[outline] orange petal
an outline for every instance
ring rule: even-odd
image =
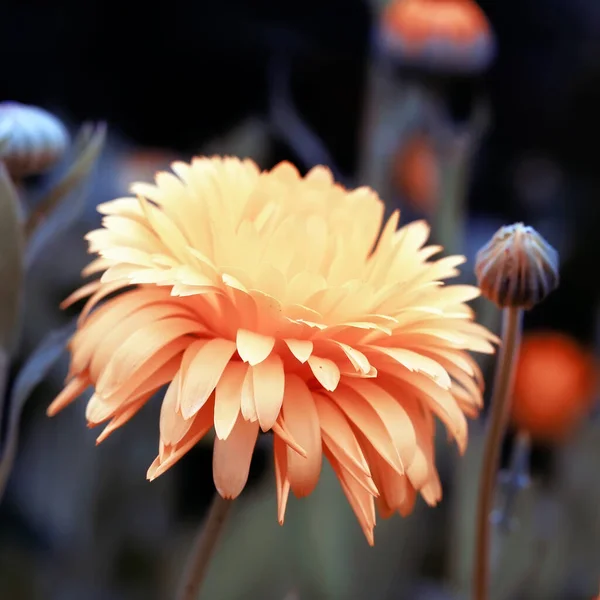
[[[274,436],[274,457],[277,493],[278,515],[278,523],[283,526],[290,487],[290,483],[287,472],[287,448],[283,441],[278,436]]]
[[[340,452],[339,447],[332,443],[330,438],[326,435],[322,433],[323,441],[323,452],[332,465],[338,465],[335,469],[343,470],[350,476],[366,491],[374,497],[379,497],[379,492],[372,479],[369,473],[367,476],[362,470],[356,467],[355,463],[347,461],[346,457]]]
[[[275,344],[275,338],[271,336],[267,336],[243,329],[239,329],[237,333],[236,342],[238,354],[243,361],[247,362],[251,365],[255,365],[266,359],[270,354]]]
[[[375,517],[374,500],[373,496],[360,485],[355,479],[351,477],[338,465],[333,457],[328,457],[337,475],[343,490],[357,518],[370,546],[374,546],[374,535],[373,531],[375,524]]]
[[[71,294],[64,300],[61,302],[60,307],[61,309],[65,309],[83,298],[89,296],[98,290],[102,286],[101,281],[97,280],[86,284],[79,288]]]
[[[340,371],[337,365],[329,359],[317,357],[313,355],[308,359],[308,363],[314,376],[327,391],[334,391],[337,387],[340,380]]]
[[[161,407],[159,424],[161,440],[167,445],[175,445],[184,437],[191,427],[193,423],[193,419],[185,419],[177,409],[178,397],[180,386],[181,371],[178,371],[171,382],[164,396]]]
[[[388,348],[371,346],[372,349],[385,355],[396,361],[403,366],[412,372],[419,372],[427,375],[433,379],[439,386],[445,389],[449,389],[451,385],[451,381],[447,372],[437,361],[432,359],[417,352],[400,348]]]
[[[379,416],[367,400],[348,386],[338,386],[336,391],[328,395],[354,425],[357,430],[361,432],[373,447],[398,473],[402,474],[404,471],[400,457],[390,434]]]
[[[89,298],[82,309],[77,321],[79,326],[86,320],[92,310],[96,307],[98,303],[109,295],[129,285],[129,282],[118,281],[105,284]],[[62,303],[66,306],[67,299]],[[162,293],[160,297],[164,299],[164,295]]]
[[[284,395],[284,386],[285,380],[283,363],[280,357],[276,354],[271,354],[269,357],[252,368],[254,395],[257,415],[261,428],[263,432],[268,431],[273,425],[279,415],[283,401]]]
[[[171,318],[151,324],[135,332],[119,347],[102,373],[97,383],[97,389],[104,395],[109,395],[120,387],[135,373],[144,366],[148,367],[148,363],[153,356],[170,345],[174,341],[181,337],[198,331],[201,327],[198,323],[190,319],[178,318]]]
[[[366,356],[363,353],[348,345],[340,342],[333,342],[339,346],[350,361],[356,370],[364,374],[368,374],[372,368],[370,363]]]
[[[216,436],[221,439],[227,439],[233,427],[240,412],[242,393],[242,389],[248,368],[247,364],[237,361],[231,361],[225,369],[216,387],[215,400],[215,428]]]
[[[287,449],[287,472],[291,488],[296,496],[302,497],[311,493],[318,482],[322,463],[322,444],[320,431],[319,418],[312,394],[303,380],[295,374],[286,377],[283,407],[283,414],[288,430],[293,437],[306,451],[307,457],[303,458],[291,449]]]
[[[416,445],[416,434],[412,420],[400,401],[402,398],[395,397],[376,384],[376,380],[357,379],[352,386],[371,406],[377,413],[389,432],[405,469],[411,464],[415,453]]]
[[[85,416],[88,423],[88,426],[93,427],[113,417],[118,412],[121,407],[118,404],[108,403],[98,394],[93,394],[90,398],[86,406]]]
[[[164,385],[172,381],[179,369],[181,360],[179,356],[176,356],[153,371],[147,378],[145,373],[136,373],[127,383],[114,394],[104,398],[106,402],[114,404],[123,404],[129,401],[135,401],[141,396],[147,393],[154,393]],[[183,340],[179,340],[173,343],[183,350],[187,342]]]
[[[131,403],[116,413],[112,420],[108,424],[96,440],[97,445],[101,443],[111,434],[130,420],[146,403],[152,394],[148,394]]]
[[[331,449],[337,460],[343,463],[345,467],[351,470],[348,465],[351,464],[366,476],[370,477],[369,467],[354,433],[343,412],[329,399],[319,394],[314,394],[314,399],[324,440]]]
[[[445,424],[449,433],[455,438],[460,452],[464,453],[467,444],[468,434],[467,421],[456,400],[449,391],[441,389],[432,380],[419,374],[413,373],[405,373],[401,379],[394,380],[399,386],[399,393],[403,392],[417,396]]]
[[[200,441],[213,426],[214,412],[214,405],[211,399],[193,419],[193,425],[181,442],[174,447],[170,447],[170,451],[163,461],[160,456],[156,458],[148,470],[147,477],[151,481],[162,474],[177,462],[194,446]]]
[[[215,389],[225,369],[236,349],[235,343],[228,340],[216,338],[198,345],[198,349],[187,369],[182,375],[183,379],[182,392],[180,401],[181,413],[184,418],[189,419],[203,406]]]
[[[90,385],[90,381],[86,375],[82,375],[73,378],[65,387],[47,408],[46,414],[50,417],[55,415],[79,397]]]
[[[285,342],[291,352],[294,356],[299,362],[304,363],[309,359],[312,353],[313,349],[313,342],[309,340],[286,339]]]
[[[247,482],[251,460],[259,429],[258,422],[248,422],[239,414],[237,420],[230,434],[225,441],[215,437],[213,457],[213,475],[216,488],[219,494],[226,499],[236,498],[241,492]]]
[[[81,272],[82,277],[87,277],[105,270],[110,266],[111,262],[103,258],[96,258],[89,263]]]
[[[286,426],[285,423],[280,415],[277,421],[273,426],[272,430],[274,434],[281,438],[284,443],[290,448],[296,452],[304,458],[308,457],[306,452],[291,435]]]
[[[255,421],[258,419],[256,408],[254,389],[252,368],[250,366],[246,372],[242,386],[240,410],[243,416],[246,420]]]
[[[182,338],[174,341],[162,348],[147,360],[143,368],[139,369],[131,374],[121,387],[115,389],[110,393],[106,393],[99,383],[96,384],[96,392],[108,402],[113,404],[135,399],[136,396],[159,387],[170,380],[177,371],[176,365],[180,355],[188,344],[188,340]]]
[[[118,300],[110,303],[106,312],[102,306],[98,311],[99,319],[94,314],[88,322],[77,331],[72,339],[71,346],[73,354],[72,363],[72,368],[89,367],[91,379],[97,382],[102,372],[110,362],[117,350],[129,339],[132,334],[150,326],[154,323],[171,317],[173,309],[165,304],[144,307],[124,319],[114,318],[120,313]]]

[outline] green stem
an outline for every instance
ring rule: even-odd
[[[182,582],[178,597],[179,600],[197,600],[202,585],[208,572],[209,565],[231,510],[232,501],[223,499],[219,494],[215,493],[209,512],[190,553],[189,560]]]
[[[491,530],[490,515],[493,505],[495,487],[497,476],[501,446],[506,427],[507,417],[510,406],[513,377],[521,340],[523,310],[519,308],[505,308],[503,316],[502,344],[498,361],[491,405],[491,412],[485,446],[480,482],[480,490],[478,500],[477,525],[474,572],[474,600],[487,600],[489,596],[490,562],[490,548]]]

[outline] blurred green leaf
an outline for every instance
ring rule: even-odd
[[[0,305],[0,347],[10,354],[16,341],[18,328],[18,319],[23,277],[22,235],[19,220],[19,213],[18,196],[15,188],[4,165],[0,162]]]
[[[76,326],[76,321],[74,320],[63,327],[50,332],[31,355],[17,376],[8,397],[8,411],[0,411],[1,416],[3,412],[7,421],[6,426],[0,421],[0,432],[5,431],[0,457],[0,499],[4,491],[9,476],[16,452],[20,419],[23,407],[35,388],[42,382],[61,355]],[[7,360],[4,366],[0,361],[0,370],[9,363]]]
[[[85,184],[103,148],[106,136],[106,125],[102,123],[97,125],[87,124],[82,127],[74,143],[75,160],[65,174],[49,191],[40,201],[25,223],[24,229],[27,242],[26,259],[26,266],[30,267],[47,243],[69,227],[78,217],[84,209],[86,193]]]

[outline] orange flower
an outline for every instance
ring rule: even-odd
[[[408,64],[471,71],[476,71],[487,67],[493,55],[494,49],[493,36],[485,14],[473,0],[391,0],[384,11],[380,27],[383,41],[386,47]]]
[[[440,176],[438,162],[430,141],[425,135],[415,135],[396,153],[393,171],[396,185],[404,194],[408,203],[415,208],[426,214],[433,214],[437,203],[440,186]]]
[[[514,396],[512,406],[512,421],[516,427],[528,431],[534,439],[552,442],[559,442],[565,439],[587,413],[597,388],[597,366],[591,353],[582,348],[576,341],[566,335],[553,332],[542,332],[524,336],[515,378]]]
[[[304,179],[288,162],[262,173],[252,161],[233,158],[196,158],[191,164],[173,163],[174,174],[158,173],[155,185],[133,184],[137,198],[122,198],[99,206],[104,227],[87,235],[91,251],[101,255],[83,273],[105,272],[100,280],[85,285],[66,301],[67,305],[91,294],[70,345],[72,359],[66,387],[48,410],[54,415],[91,385],[96,389],[86,408],[90,426],[109,421],[99,441],[130,419],[162,385],[169,384],[161,408],[159,454],[147,473],[151,480],[167,470],[214,427],[215,433],[213,469],[216,488],[224,498],[235,498],[244,488],[258,431],[273,432],[279,520],[283,522],[288,494],[307,496],[318,483],[323,455],[330,461],[370,543],[373,539],[375,497],[384,516],[411,511],[418,490],[430,505],[439,501],[441,490],[433,456],[434,414],[442,419],[463,450],[467,441],[466,414],[476,414],[481,402],[481,375],[467,350],[492,352],[493,335],[473,321],[473,311],[463,303],[479,295],[479,289],[466,285],[443,286],[441,280],[456,275],[462,256],[428,262],[441,247],[424,247],[430,228],[423,222],[415,222],[397,231],[398,212],[390,218],[379,237],[384,205],[368,187],[349,191],[334,183],[328,169],[316,166]],[[122,289],[122,293],[97,306],[101,300]]]

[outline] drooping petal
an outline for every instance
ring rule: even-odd
[[[247,482],[251,460],[259,429],[258,422],[245,421],[239,414],[237,420],[227,439],[215,438],[213,457],[213,475],[216,489],[223,498],[228,499],[236,498],[241,492]]]
[[[241,408],[242,396],[242,389],[244,382],[248,367],[245,363],[237,361],[231,361],[225,369],[216,387],[215,402],[215,432],[217,437],[221,439],[227,439],[236,421]]]
[[[355,426],[356,430],[360,431],[381,456],[386,461],[399,473],[403,473],[404,469],[400,456],[391,436],[382,420],[370,404],[359,394],[347,386],[338,386],[337,390],[328,395],[344,413],[350,422]]]
[[[370,546],[374,546],[374,537],[373,530],[375,526],[375,519],[374,496],[370,493],[343,469],[332,456],[327,456],[338,477],[343,490],[352,508],[355,513]]]
[[[214,404],[210,400],[197,414],[194,418],[193,425],[181,441],[176,445],[170,448],[168,455],[162,461],[160,454],[150,467],[147,473],[147,479],[152,480],[159,476],[171,467],[177,462],[194,446],[200,441],[213,426],[214,416]]]
[[[278,522],[283,525],[285,517],[286,508],[290,490],[290,483],[287,470],[287,449],[285,444],[279,437],[275,436],[274,441],[274,457],[277,495],[278,513]]]
[[[416,436],[413,422],[404,407],[400,398],[394,397],[376,383],[377,380],[356,380],[352,387],[365,399],[378,415],[391,436],[405,469],[412,463],[416,446]],[[411,401],[405,398],[405,402]]]
[[[68,382],[65,387],[52,402],[47,409],[47,415],[52,417],[75,400],[90,386],[91,382],[86,375],[81,375],[75,377]]]
[[[252,367],[253,385],[257,417],[263,432],[268,431],[275,423],[279,415],[284,397],[284,389],[285,379],[283,363],[280,357],[276,354],[272,354],[263,361]]]
[[[96,440],[97,445],[101,443],[115,431],[126,423],[141,410],[152,394],[147,394],[124,407],[116,412],[111,420]]]
[[[174,445],[181,441],[193,424],[193,419],[185,419],[177,408],[178,404],[178,397],[180,386],[181,371],[178,371],[168,388],[162,401],[159,424],[161,440],[167,445]]]
[[[241,406],[240,404],[241,413],[246,420],[253,421],[258,420],[255,398],[252,367],[248,367],[246,372],[242,386],[241,393]]]
[[[291,449],[287,449],[287,474],[291,488],[295,495],[299,497],[305,496],[311,493],[316,485],[320,474],[322,462],[322,445],[318,412],[312,394],[303,380],[296,375],[286,376],[283,406],[283,417],[287,427],[293,437],[306,452],[306,459]]]

